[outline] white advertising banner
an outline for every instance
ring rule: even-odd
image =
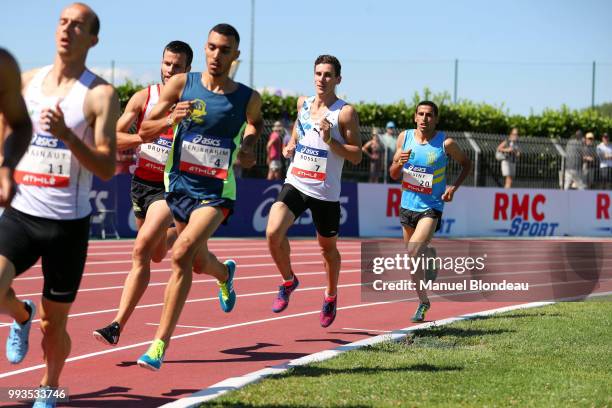
[[[444,210],[442,227],[436,235],[443,237],[475,236],[486,237],[535,237],[572,235],[593,236],[612,236],[612,196],[609,192],[595,191],[575,191],[523,189],[508,189],[461,187],[451,203],[447,203]],[[401,200],[401,189],[399,185],[391,184],[375,184],[359,183],[358,188],[359,218],[360,236],[401,237],[401,227],[399,221],[399,211]]]

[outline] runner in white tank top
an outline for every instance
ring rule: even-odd
[[[300,284],[292,270],[289,255],[290,249],[286,231],[306,209],[310,209],[317,232],[317,238],[322,251],[327,278],[327,287],[320,316],[320,326],[327,327],[334,321],[336,313],[338,280],[341,260],[336,244],[338,235],[340,212],[339,202],[343,164],[345,159],[357,165],[362,156],[358,117],[354,108],[338,98],[335,93],[335,88],[341,81],[341,66],[336,57],[322,54],[315,62],[314,67],[316,95],[309,98],[301,97],[298,101],[298,115],[291,140],[285,149],[285,157],[294,156],[284,186],[270,212],[266,233],[271,254],[284,280],[274,301],[272,309],[275,313],[283,311],[288,305],[290,295]]]
[[[19,363],[25,357],[28,347],[28,335],[36,309],[35,304],[29,300],[19,301],[10,285],[13,278],[27,270],[41,257],[44,280],[40,326],[43,332],[42,347],[45,354],[46,367],[39,385],[57,387],[61,370],[70,350],[70,340],[66,330],[68,312],[79,288],[87,253],[90,207],[88,198],[92,174],[104,179],[111,179],[115,169],[115,127],[119,112],[119,102],[113,87],[86,69],[85,62],[88,52],[98,41],[99,19],[90,7],[77,2],[62,11],[56,31],[56,54],[54,64],[25,74],[23,80],[25,97],[33,124],[30,148],[17,167],[15,175],[18,186],[13,206],[5,211],[0,220],[0,302],[14,319],[7,342],[6,357],[12,363]],[[55,407],[55,401],[37,401],[35,406]]]
[[[135,122],[138,131],[144,119],[148,118],[151,111],[159,99],[159,95],[167,80],[175,74],[189,72],[193,54],[191,47],[182,41],[172,41],[164,48],[161,64],[161,84],[152,85],[134,94],[129,101],[123,114],[117,124],[117,146],[119,150],[138,147],[138,161],[131,185],[131,196],[138,232],[134,245],[132,257],[133,261],[132,268],[126,279],[117,314],[108,326],[92,332],[95,338],[105,344],[117,344],[121,332],[146,289],[150,278],[150,262],[160,262],[165,257],[167,249],[171,247],[177,236],[175,228],[169,228],[172,223],[172,215],[164,197],[163,169],[172,143],[173,129],[167,123],[162,123],[157,132],[159,136],[149,141],[144,141],[138,132],[134,134],[127,133]],[[181,118],[175,114],[169,117],[169,121],[180,121]]]

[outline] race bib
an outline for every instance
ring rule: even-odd
[[[402,185],[403,189],[425,194],[432,194],[433,178],[434,169],[430,166],[418,166],[410,163],[406,163],[403,168],[403,176]]]
[[[160,137],[155,142],[143,144],[140,148],[138,165],[140,167],[160,173],[164,172],[166,161],[167,161],[172,144],[172,140],[167,139]]]
[[[15,170],[14,176],[16,182],[20,184],[44,187],[64,188],[69,186],[70,182],[70,174],[72,153],[68,147],[62,141],[51,135],[45,135],[35,134],[27,151]]]
[[[326,180],[326,168],[328,151],[307,146],[298,143],[295,150],[294,159],[291,172],[295,176],[301,178],[313,179],[321,181]]]
[[[215,178],[224,180],[227,179],[229,166],[231,157],[231,139],[208,135],[204,136],[198,134],[188,133],[183,136],[181,148],[180,171],[192,174],[199,176]]]

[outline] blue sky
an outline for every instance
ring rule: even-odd
[[[343,81],[337,92],[348,100],[387,103],[402,99],[411,100],[414,93],[428,87],[436,92],[453,92],[454,60],[459,59],[458,97],[502,106],[514,114],[540,113],[544,108],[559,108],[563,103],[573,108],[588,107],[591,102],[592,61],[597,61],[595,103],[612,102],[612,0],[594,0],[486,1],[482,0],[394,1],[387,0],[339,1],[312,0],[307,2],[256,0],[254,84],[258,88],[268,87],[301,94],[312,94],[312,64],[317,55],[325,53],[336,55],[343,64]],[[101,21],[100,44],[90,52],[88,66],[108,76],[111,60],[115,60],[117,84],[127,77],[140,82],[157,81],[161,50],[168,41],[179,39],[190,43],[195,52],[193,71],[204,68],[203,46],[209,29],[216,23],[226,22],[235,26],[241,34],[242,63],[237,75],[237,80],[249,84],[251,0],[198,1],[184,0],[179,2],[95,0],[87,2],[99,14]],[[53,33],[61,9],[71,2],[21,0],[3,3],[0,21],[0,45],[12,51],[24,70],[52,62],[54,51]]]

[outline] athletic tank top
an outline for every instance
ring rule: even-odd
[[[445,134],[439,131],[427,144],[419,144],[414,137],[414,130],[406,130],[403,150],[412,149],[411,157],[402,169],[402,192],[401,207],[412,211],[423,212],[429,209],[435,209],[443,212],[444,204],[441,198],[445,190],[446,184],[445,172],[447,163],[447,158],[444,146]]]
[[[55,96],[47,96],[42,93],[42,83],[53,67],[48,65],[37,72],[28,85],[24,97],[33,127],[33,134],[29,148],[15,170],[15,179],[18,184],[16,195],[12,203],[12,207],[22,212],[43,218],[65,220],[84,218],[91,213],[89,198],[92,181],[92,174],[80,164],[66,144],[40,127],[40,115],[43,108],[54,108],[59,98]],[[93,130],[87,122],[83,110],[85,96],[95,78],[94,74],[86,68],[60,103],[67,127],[86,144],[93,145],[94,141]]]
[[[313,96],[305,100],[299,113],[296,126],[298,139],[293,160],[288,170],[285,182],[290,184],[304,194],[320,200],[335,202],[339,201],[341,186],[341,177],[344,159],[332,151],[319,134],[318,124],[311,119],[311,107],[315,97]],[[341,144],[346,144],[339,130],[338,120],[341,109],[347,103],[339,98],[328,110],[324,116],[332,125],[330,131],[331,137]]]
[[[175,128],[173,144],[166,164],[165,173],[166,191],[185,194],[190,197],[202,200],[225,199],[236,200],[236,185],[233,166],[246,124],[246,110],[252,93],[252,89],[240,83],[234,92],[227,94],[217,94],[205,88],[201,81],[201,73],[188,73],[180,101],[194,101],[192,114],[180,122]]]
[[[134,171],[134,176],[138,179],[152,183],[163,185],[163,177],[165,167],[172,144],[173,136],[173,128],[168,128],[166,132],[162,134],[153,142],[141,144],[137,150],[136,167]],[[139,116],[137,124],[138,131],[144,119],[147,118],[153,108],[159,99],[160,93],[160,85],[149,85],[147,100],[144,108]]]

